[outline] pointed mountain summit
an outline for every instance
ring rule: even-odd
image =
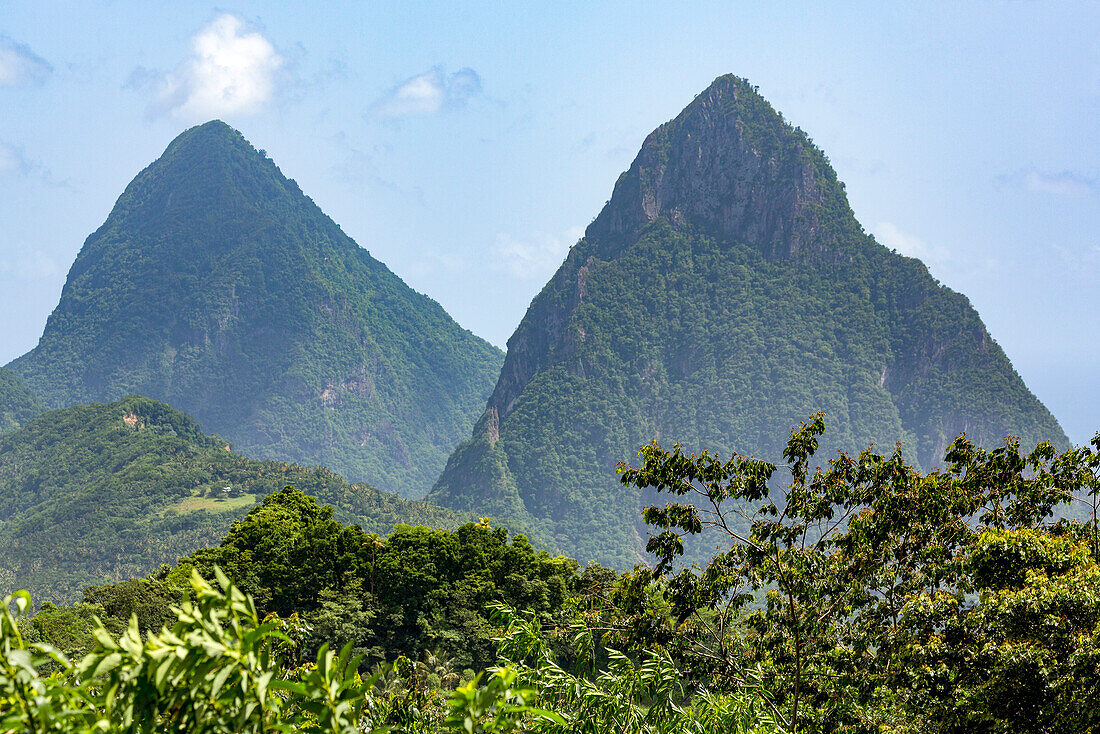
[[[863,231],[829,162],[802,131],[791,126],[743,78],[720,77],[676,118],[650,133],[630,168],[618,179],[611,199],[533,303],[513,336],[494,392],[470,439],[456,450],[429,498],[439,504],[501,516],[577,558],[627,566],[640,560],[647,530],[640,522],[640,506],[653,500],[619,486],[614,468],[650,440],[777,459],[793,425],[824,410],[828,429],[818,456],[823,464],[837,448],[856,452],[873,444],[886,453],[900,440],[909,458],[928,468],[941,460],[946,445],[962,431],[980,444],[997,445],[1005,435],[1069,444],[1050,412],[1030,393],[965,297],[939,284],[920,261],[888,251]]]
[[[37,348],[8,365],[47,408],[110,400],[131,394],[147,395],[188,413],[250,455],[327,466],[349,477],[409,496],[423,496],[442,468],[449,452],[470,431],[502,362],[500,351],[455,323],[437,302],[416,292],[352,240],[262,153],[226,124],[215,121],[185,131],[125,189],[105,223],[87,239],[76,260]]]
[[[792,257],[805,247],[820,249],[838,246],[850,233],[862,231],[847,204],[845,194],[827,160],[800,130],[792,130],[772,107],[743,80],[728,75],[717,80],[672,121],[650,134],[629,170],[617,181],[611,201],[586,231],[586,239],[620,245],[635,241],[645,227],[662,217],[678,228],[685,224],[717,238],[753,246],[771,260]]]

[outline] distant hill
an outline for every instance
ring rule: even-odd
[[[805,133],[789,124],[743,78],[720,77],[673,120],[651,132],[630,168],[618,179],[611,199],[533,303],[512,337],[494,392],[470,439],[455,451],[429,499],[447,506],[502,516],[583,562],[592,559],[622,567],[640,561],[648,529],[639,523],[640,507],[653,500],[619,486],[614,469],[650,440],[777,459],[794,424],[824,410],[828,429],[818,459],[824,464],[837,448],[856,452],[873,444],[887,454],[901,440],[908,456],[926,469],[938,464],[948,443],[963,431],[977,443],[994,447],[1009,433],[1029,444],[1045,439],[1067,448],[1069,443],[1055,419],[1025,385],[966,298],[938,283],[920,261],[891,252],[863,231],[828,160]]]
[[[42,408],[35,397],[15,373],[8,369],[0,368],[0,433],[15,429],[42,412]]]
[[[325,465],[352,478],[409,496],[422,496],[436,479],[453,447],[466,436],[483,408],[503,358],[499,350],[456,324],[438,303],[416,292],[342,232],[269,158],[223,122],[215,121],[185,131],[126,187],[104,224],[87,239],[69,273],[60,299],[36,348],[8,365],[47,408],[113,400],[131,394],[147,395],[183,410],[251,455]]]
[[[74,601],[84,587],[144,575],[197,549],[217,542],[237,519],[264,497],[290,484],[334,507],[339,519],[360,524],[366,532],[388,533],[397,522],[454,528],[467,517],[420,502],[409,501],[362,484],[351,484],[327,469],[244,458],[217,436],[207,436],[192,418],[150,398],[130,397],[116,402],[72,407],[46,413],[18,430],[0,436],[0,596],[15,588],[30,588],[36,600]]]

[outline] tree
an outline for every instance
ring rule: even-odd
[[[385,538],[335,520],[332,509],[290,485],[265,499],[234,524],[220,545],[200,550],[147,578],[87,588],[84,601],[102,606],[108,626],[121,630],[135,612],[141,631],[154,631],[173,620],[171,606],[190,589],[188,580],[192,569],[211,582],[217,567],[254,600],[261,616],[271,613],[286,617],[296,613],[313,629],[306,646],[311,655],[322,643],[352,642],[356,651],[364,653],[366,667],[402,655],[418,660],[433,652],[449,659],[457,670],[482,670],[496,660],[489,606],[498,601],[542,613],[561,607],[577,581],[577,562],[534,549],[523,535],[510,536],[505,529],[492,527],[487,520],[464,525],[453,531],[419,526],[399,525]]]
[[[987,452],[960,436],[946,451],[945,469],[922,474],[905,463],[899,446],[889,457],[866,451],[854,458],[840,453],[823,468],[809,469],[825,423],[819,414],[795,429],[783,453],[790,480],[780,493],[776,465],[736,454],[725,462],[706,452],[687,456],[678,444],[669,452],[652,443],[642,448],[640,467],[620,466],[622,483],[692,499],[644,509],[645,521],[660,530],[647,544],[658,560],[653,571],[636,573],[637,584],[654,579],[669,602],[669,616],[663,628],[650,622],[643,627],[652,638],[665,637],[702,678],[744,681],[759,667],[790,724],[809,730],[833,730],[888,716],[892,705],[912,703],[917,712],[920,695],[911,694],[911,646],[937,633],[949,608],[968,615],[967,596],[993,589],[979,586],[971,572],[973,556],[988,531],[1090,534],[1084,526],[1066,524],[1046,528],[1056,506],[1096,488],[1097,453],[1081,447],[1058,455],[1048,443],[1022,454],[1017,440]],[[725,545],[705,567],[676,570],[686,536],[700,536]],[[652,604],[638,592],[618,595],[628,620],[652,614]],[[914,610],[933,601],[937,614],[920,616]]]

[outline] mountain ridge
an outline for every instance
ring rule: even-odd
[[[37,600],[74,601],[85,586],[145,575],[216,540],[265,497],[290,484],[332,506],[341,520],[360,524],[368,532],[387,533],[397,523],[456,527],[469,518],[464,515],[380,491],[365,484],[352,484],[325,468],[250,459],[238,453],[221,437],[206,434],[194,418],[150,398],[131,396],[111,403],[73,406],[44,413],[19,429],[0,436],[0,596],[17,588],[31,588]]]

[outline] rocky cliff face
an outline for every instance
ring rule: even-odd
[[[819,455],[824,462],[837,449],[857,451],[874,444],[887,453],[900,440],[908,456],[928,468],[938,461],[947,442],[962,430],[980,443],[997,444],[1007,434],[1068,444],[1054,417],[1028,391],[965,297],[939,285],[919,261],[886,251],[862,230],[827,159],[800,130],[791,126],[743,79],[722,76],[678,116],[650,134],[629,170],[615,184],[614,195],[531,306],[510,341],[502,372],[473,438],[454,453],[430,498],[451,507],[470,508],[483,501],[534,535],[577,557],[627,566],[640,559],[645,529],[637,524],[643,497],[626,492],[616,481],[615,464],[632,458],[641,444],[653,439],[777,459],[792,425],[823,410],[829,429]]]
[[[504,364],[486,409],[501,418],[510,413],[518,396],[532,377],[553,359],[560,360],[567,359],[574,350],[577,336],[569,327],[573,314],[585,295],[586,278],[588,271],[585,258],[575,247],[567,260],[536,299],[540,303],[545,303],[546,307],[529,309],[513,336],[509,339]]]
[[[807,246],[824,247],[827,243],[823,235],[829,227],[822,210],[823,201],[836,195],[836,179],[822,165],[821,154],[800,135],[776,135],[774,114],[770,109],[762,109],[758,93],[733,77],[719,79],[693,101],[678,117],[649,134],[631,168],[617,181],[612,198],[586,232],[587,239],[604,242],[630,242],[646,226],[663,216],[675,227],[689,223],[717,237],[752,245],[773,260],[791,257]]]

